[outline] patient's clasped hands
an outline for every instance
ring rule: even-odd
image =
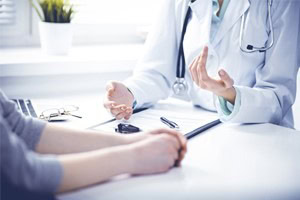
[[[127,137],[138,138],[138,142],[135,142],[128,146],[133,150],[131,155],[133,162],[132,168],[129,172],[132,174],[149,174],[156,173],[165,172],[171,168],[175,165],[180,166],[181,162],[184,158],[187,151],[187,141],[184,136],[180,133],[170,129],[158,129],[144,133],[131,135],[127,135]]]

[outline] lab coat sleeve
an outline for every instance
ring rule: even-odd
[[[231,103],[227,101],[222,97],[218,97],[218,99],[216,105],[217,110],[219,115],[220,120],[224,122],[232,120],[237,114],[239,112],[241,105],[241,94],[238,88],[234,88],[236,89],[236,96],[235,103],[233,106]]]
[[[230,122],[243,123],[266,123],[268,122],[289,127],[293,127],[293,120],[292,116],[288,116],[286,121],[283,121],[283,119],[291,108],[295,100],[296,90],[297,62],[297,47],[299,23],[296,19],[300,19],[299,8],[300,4],[299,1],[289,0],[280,1],[276,0],[273,7],[273,17],[272,17],[274,29],[274,46],[265,53],[265,64],[263,67],[256,69],[256,83],[253,88],[238,85],[234,87],[240,92],[240,102],[241,104],[238,111],[234,109],[232,113],[233,117],[228,117]],[[222,121],[227,121],[224,117]]]
[[[147,104],[152,104],[158,101],[158,100],[167,98],[170,94],[171,88],[175,78],[176,66],[175,64],[177,48],[175,24],[175,0],[164,0],[163,3],[162,10],[159,14],[155,24],[147,39],[143,55],[139,61],[134,72],[133,76],[123,82],[133,94],[137,103],[136,107],[144,106]]]

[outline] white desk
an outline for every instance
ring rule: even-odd
[[[188,152],[181,168],[175,168],[165,174],[135,177],[121,176],[101,184],[57,196],[58,200],[79,199],[150,199],[249,199],[281,199],[300,199],[300,132],[268,124],[243,126],[237,125],[227,125],[223,124],[191,139],[188,145]],[[100,79],[98,74],[89,76],[85,75],[76,76],[24,77],[16,78],[4,77],[0,78],[1,88],[11,97],[27,97],[36,99],[57,98],[65,103],[79,105],[84,117],[85,122],[81,124],[77,123],[78,127],[89,127],[110,117],[101,106],[102,99],[100,93],[104,91],[103,87],[107,79],[123,79],[129,74],[118,74],[104,75]]]
[[[147,199],[151,200],[156,199],[300,199],[300,132],[269,124],[241,126],[237,125],[227,125],[223,124],[190,140],[188,146],[188,152],[181,168],[175,168],[165,174],[135,177],[121,176],[101,184],[57,196],[58,200],[95,199]],[[11,57],[5,54],[1,54],[4,60],[0,65],[0,87],[12,98],[19,97],[41,99],[54,97],[61,99],[67,104],[72,103],[79,106],[83,113],[85,122],[81,124],[77,122],[78,127],[88,127],[106,119],[110,116],[102,110],[101,104],[102,100],[100,95],[89,96],[90,93],[97,94],[103,92],[105,84],[109,79],[123,80],[130,75],[132,67],[136,61],[135,52],[140,52],[138,47],[124,56],[124,47],[120,49],[109,48],[108,52],[103,48],[104,56],[98,51],[89,58],[81,57],[79,52],[70,57],[76,60],[65,58],[55,58],[56,62],[46,60],[46,65],[43,57],[36,56],[35,52],[29,52],[36,63],[23,63],[20,67],[19,62],[8,63],[18,57],[21,61],[28,57],[21,52],[12,51]],[[115,58],[121,56],[121,60],[115,63]],[[299,117],[296,113],[296,119],[299,125]],[[122,54],[115,56],[116,50]],[[99,68],[106,68],[100,71]],[[109,52],[113,52],[112,57]],[[77,97],[79,93],[81,98]]]
[[[269,124],[253,125],[233,125],[223,124],[197,136],[189,141],[188,146],[188,152],[181,168],[175,168],[164,174],[145,176],[130,177],[125,175],[114,178],[110,181],[83,189],[64,194],[58,195],[58,200],[95,199],[103,199],[107,200],[120,199],[147,199],[151,200],[156,199],[300,199],[300,132],[285,128]]]

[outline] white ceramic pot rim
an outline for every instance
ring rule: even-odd
[[[42,50],[48,54],[55,55],[64,55],[68,54],[70,48],[71,48],[73,33],[72,28],[72,24],[70,23],[54,23],[44,22],[40,21],[39,26],[40,35],[40,39]]]
[[[69,25],[73,24],[71,22],[63,23],[51,22],[39,21],[39,23],[47,24],[52,25],[66,25],[71,24]]]

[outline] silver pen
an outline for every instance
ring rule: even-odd
[[[164,117],[160,117],[161,122],[167,125],[169,128],[174,129],[179,129],[178,123],[177,125],[175,122],[169,120]]]

